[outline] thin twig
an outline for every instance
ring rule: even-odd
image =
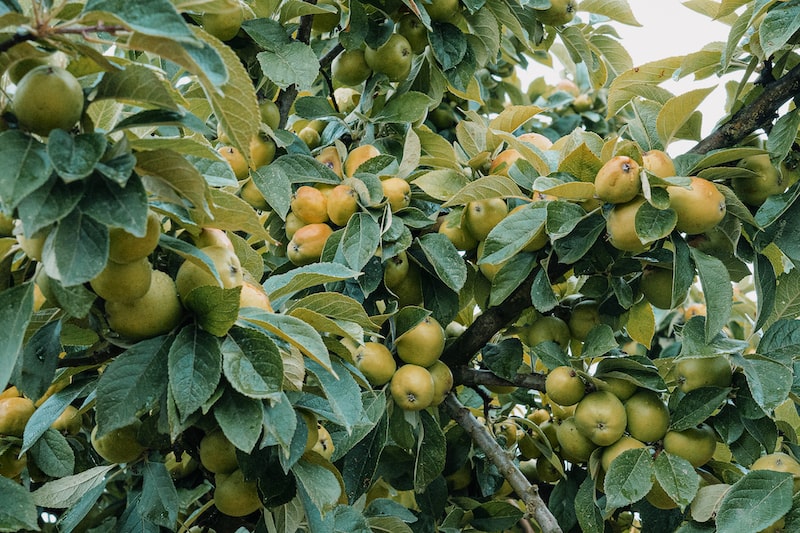
[[[543,533],[563,533],[557,521],[539,495],[537,487],[532,485],[505,451],[497,442],[488,431],[464,405],[458,400],[454,394],[450,394],[445,400],[444,404],[452,418],[469,434],[475,444],[485,453],[487,458],[495,465],[517,494],[524,502],[529,515],[538,523]]]
[[[296,84],[292,84],[285,89],[281,90],[276,100],[280,113],[279,128],[284,128],[287,122],[290,110],[298,95],[298,90]],[[297,32],[296,40],[305,44],[310,43],[311,30],[313,19],[313,15],[305,15],[301,17],[299,26]],[[316,0],[305,0],[311,4],[316,4]]]

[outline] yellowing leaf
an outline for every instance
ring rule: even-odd
[[[659,137],[665,147],[675,138],[677,133],[689,122],[700,103],[714,90],[714,86],[709,88],[697,89],[672,98],[664,104],[657,118],[656,126]]]
[[[606,16],[621,23],[633,26],[642,26],[636,19],[627,1],[628,0],[582,0],[579,5],[579,10],[601,15]]]
[[[521,197],[525,196],[513,180],[505,176],[493,175],[480,178],[468,184],[457,193],[448,201],[442,204],[442,207],[448,207],[465,204],[471,201],[499,197]]]
[[[260,115],[255,88],[247,71],[236,54],[226,45],[201,29],[195,28],[196,34],[213,47],[223,59],[228,69],[228,79],[226,83],[219,87],[202,84],[213,110],[222,130],[230,139],[230,144],[238,149],[249,159],[249,148],[251,139],[257,134],[260,126]]]
[[[626,327],[627,332],[633,340],[649,348],[655,331],[655,319],[652,307],[646,300],[642,299],[641,301],[633,305],[628,313],[628,317]]]

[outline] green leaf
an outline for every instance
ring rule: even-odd
[[[291,85],[297,85],[299,90],[306,90],[310,88],[319,73],[319,62],[312,48],[308,45],[297,41],[279,44],[271,43],[271,48],[257,54],[258,61],[265,76],[281,89],[285,89]]]
[[[62,323],[59,319],[44,325],[35,331],[23,347],[22,358],[18,363],[18,378],[15,385],[29,398],[41,398],[46,392],[53,380],[62,350]]]
[[[141,179],[137,176],[132,176],[123,187],[113,181],[94,176],[84,182],[87,191],[80,200],[78,207],[82,213],[107,226],[122,228],[129,232],[138,236],[144,236],[148,215],[148,209],[147,193]]]
[[[523,350],[521,342],[515,338],[503,339],[499,344],[487,344],[481,352],[482,360],[491,371],[498,376],[508,379],[515,377],[523,361]]]
[[[726,402],[727,398],[731,391],[731,388],[711,387],[703,387],[691,391],[681,398],[674,410],[671,416],[670,429],[674,431],[681,431],[696,426],[707,419],[719,408]]]
[[[590,359],[601,356],[610,351],[619,347],[619,344],[614,337],[614,333],[611,327],[605,324],[598,324],[590,330],[585,340],[583,349],[581,353],[581,358]]]
[[[800,353],[800,322],[790,319],[780,319],[772,324],[764,333],[758,343],[757,349],[757,353],[765,357],[786,365],[790,365],[795,355]]]
[[[215,133],[200,118],[193,114],[183,110],[175,111],[160,109],[154,109],[137,112],[126,117],[115,124],[112,131],[118,131],[135,128],[163,126],[174,126],[191,130],[201,134],[209,136]],[[199,152],[203,149],[198,145],[193,146],[188,144],[181,145],[190,149],[183,151],[188,154],[194,153],[193,147]],[[155,138],[150,146],[156,149],[161,148],[156,143],[158,138]],[[202,155],[212,155],[216,156],[207,145],[208,152],[203,151]],[[161,138],[166,141],[169,139]]]
[[[24,486],[11,479],[0,476],[0,501],[4,502],[0,512],[0,531],[9,532],[26,530],[39,531],[38,520],[39,514],[33,497]]]
[[[800,27],[800,10],[796,1],[792,2],[789,2],[780,4],[769,10],[758,28],[758,32],[760,44],[763,51],[764,57],[768,57],[785,48],[788,42]]]
[[[605,377],[613,377],[626,380],[636,384],[637,386],[656,391],[663,391],[667,388],[657,369],[647,358],[629,357],[611,357],[605,358],[598,363],[595,373],[595,377],[602,379]]]
[[[212,188],[207,191],[211,201],[211,215],[204,223],[223,230],[236,231],[243,231],[259,238],[269,240],[269,236],[259,219],[257,213],[249,204],[233,193],[216,188]]]
[[[603,533],[604,529],[604,519],[595,501],[595,491],[594,480],[588,475],[585,480],[581,483],[575,498],[575,507],[576,517],[581,530],[586,533]]]
[[[188,44],[198,44],[188,26],[174,7],[168,0],[144,0],[133,3],[122,0],[88,0],[83,10],[84,15],[93,11],[105,12],[124,22],[133,29],[144,34],[164,37],[168,37],[175,41]]]
[[[5,290],[0,293],[0,324],[5,325],[0,331],[0,384],[4,391],[13,372],[22,348],[26,330],[30,322],[33,311],[34,288],[33,283],[28,282]]]
[[[317,508],[323,511],[333,508],[339,499],[342,491],[339,481],[334,473],[321,462],[325,461],[321,458],[311,456],[304,458],[293,466],[292,470],[298,482],[306,492],[309,498]]]
[[[26,451],[49,429],[52,424],[65,409],[73,401],[84,393],[84,389],[88,387],[94,387],[94,382],[89,382],[89,384],[82,384],[70,385],[52,395],[39,406],[31,417],[26,425],[23,437],[22,452]]]
[[[263,399],[275,397],[280,394],[283,378],[283,367],[281,354],[273,340],[258,330],[235,327],[228,334],[222,344],[223,366],[223,373],[233,388],[242,394],[251,398],[259,398]]]
[[[716,334],[710,341],[706,341],[705,316],[696,316],[689,319],[685,324],[681,332],[682,345],[680,356],[698,357],[718,355],[733,354],[740,352],[748,346],[748,342],[735,339],[731,339],[721,333]]]
[[[774,361],[764,359],[755,355],[747,358],[740,356],[735,357],[736,363],[742,366],[752,396],[758,405],[767,412],[771,412],[787,399],[792,386],[793,376],[792,368]]]
[[[337,455],[340,447],[350,444],[348,453],[342,458],[341,472],[349,501],[356,501],[367,489],[363,483],[363,479],[373,479],[378,468],[380,456],[388,441],[388,417],[380,416],[378,421],[362,439],[355,443],[337,441]],[[380,413],[384,415],[386,406],[385,395],[378,395],[382,401]]]
[[[333,375],[329,370],[324,368],[315,361],[306,361],[308,371],[321,388],[335,417],[333,421],[342,426],[349,432],[355,425],[361,421],[363,413],[363,404],[360,387],[344,365],[335,361],[332,364]]]
[[[442,169],[422,173],[413,179],[412,183],[419,188],[429,196],[437,200],[447,200],[464,187],[468,182],[467,178],[464,174],[451,169]]]
[[[445,465],[445,437],[438,423],[428,412],[423,410],[420,414],[420,419],[422,424],[421,435],[417,446],[414,471],[414,487],[418,492],[423,490],[431,481],[442,473]]]
[[[246,453],[252,453],[260,435],[263,422],[263,411],[261,401],[244,396],[230,389],[226,389],[214,406],[214,417],[228,440],[237,448]]]
[[[716,87],[708,87],[710,88],[696,89],[669,99],[664,105],[658,115],[656,126],[658,131],[659,138],[664,146],[669,145],[671,141],[680,136],[681,129],[684,128],[691,119],[696,109],[702,102]]]
[[[46,273],[52,278],[59,280],[63,286],[67,287],[84,284],[98,275],[104,268],[108,257],[109,241],[108,228],[85,214],[78,207],[60,221],[55,229],[49,234],[45,243],[42,260]]]
[[[652,342],[656,326],[653,308],[645,298],[630,307],[625,327],[631,339],[649,348]]]
[[[361,271],[375,253],[381,243],[381,228],[375,219],[367,213],[355,213],[348,221],[341,242],[341,249],[347,265],[354,270]]]
[[[605,220],[601,214],[594,213],[579,220],[576,226],[568,235],[553,240],[553,247],[562,263],[569,264],[573,263],[584,257],[600,235],[604,232],[606,227]],[[549,222],[549,210],[548,212],[548,224]]]
[[[255,88],[249,74],[237,55],[231,48],[214,37],[203,31],[198,34],[213,48],[215,52],[224,62],[227,69],[228,77],[224,84],[219,86],[203,84],[203,88],[214,113],[222,130],[230,139],[230,144],[237,148],[250,161],[250,143],[259,131],[260,123],[260,115]]]
[[[295,102],[295,112],[299,117],[310,120],[336,115],[336,111],[332,106],[328,98],[321,96],[305,96],[298,98]]]
[[[499,264],[516,254],[529,243],[532,237],[544,226],[548,212],[544,207],[531,204],[505,217],[491,230],[486,239],[483,250],[483,255],[480,259],[479,264],[485,263],[490,264]]]
[[[205,196],[206,183],[203,177],[195,167],[182,155],[171,150],[153,150],[151,151],[139,152],[135,155],[137,159],[136,168],[141,175],[150,177],[155,179],[168,189],[189,201],[190,207],[196,210],[207,210],[207,202]]]
[[[491,291],[489,303],[490,306],[497,306],[502,304],[510,294],[514,292],[520,285],[531,273],[537,264],[535,255],[533,253],[525,252],[514,256],[505,263],[495,275],[491,283]]]
[[[463,60],[467,50],[467,37],[455,26],[448,23],[435,23],[429,33],[429,39],[432,51],[434,56],[441,66],[442,70],[447,70],[456,66]]]
[[[551,310],[559,303],[548,276],[545,268],[540,268],[536,273],[533,284],[531,288],[531,300],[535,309],[541,313],[545,313]]]
[[[393,97],[387,101],[385,107],[371,120],[376,123],[401,123],[416,122],[426,116],[429,106],[433,103],[430,97],[422,93],[411,91]]]
[[[49,428],[36,442],[30,449],[31,458],[38,468],[45,474],[52,477],[63,477],[73,474],[75,467],[75,454],[64,436],[55,429]]]
[[[635,217],[635,229],[638,236],[643,243],[649,243],[668,236],[674,228],[677,221],[677,213],[671,209],[658,209],[652,206],[649,202],[645,202],[637,211]]]
[[[444,207],[450,207],[465,204],[474,200],[478,200],[501,197],[520,197],[524,195],[514,181],[508,177],[496,175],[491,175],[482,177],[469,183],[455,194],[451,199],[441,205]]]
[[[706,342],[710,342],[720,331],[729,320],[732,307],[733,291],[730,280],[730,276],[726,267],[719,259],[692,248],[691,256],[695,263],[705,299],[707,308],[714,310],[706,316],[705,333]]]
[[[435,273],[442,282],[454,291],[459,292],[467,281],[467,269],[463,259],[452,243],[445,235],[438,233],[429,233],[418,238],[418,242],[426,258],[432,267]]]
[[[168,359],[169,377],[170,388],[182,420],[186,420],[188,416],[205,404],[215,391],[221,377],[222,357],[219,340],[212,335],[193,325],[188,325],[181,329],[169,349]]]
[[[582,182],[588,183],[592,183],[603,163],[599,158],[584,142],[563,158],[559,164],[558,171],[568,173],[574,176]]]
[[[662,451],[656,458],[654,463],[655,479],[668,496],[683,509],[692,502],[699,488],[700,478],[691,463],[681,457]]]
[[[143,482],[141,498],[137,507],[142,517],[146,520],[166,528],[172,528],[178,519],[179,499],[178,493],[169,472],[163,462],[145,461],[143,468]]]
[[[293,407],[285,393],[280,393],[276,401],[262,403],[264,436],[260,447],[278,444],[282,449],[284,458],[290,458],[290,465],[295,463],[303,453],[308,436],[308,428],[304,419]]]
[[[140,341],[114,359],[104,370],[97,383],[97,399],[95,415],[100,435],[132,424],[143,413],[156,406],[166,392],[169,378],[167,361],[173,341],[173,337],[162,336]]]
[[[361,303],[351,297],[335,292],[319,292],[294,301],[286,311],[290,313],[300,308],[308,309],[320,314],[339,321],[348,321],[356,323],[364,329],[370,331],[378,330],[380,326],[372,321]]]
[[[792,503],[793,482],[791,474],[762,470],[755,470],[748,473],[733,485],[723,498],[716,516],[717,531],[721,533],[737,533],[743,531],[759,531],[771,525],[790,510]]]
[[[604,488],[607,498],[607,508],[616,509],[640,500],[652,489],[654,470],[654,463],[649,448],[636,449],[626,450],[614,459],[604,479]]]
[[[294,269],[284,274],[270,276],[263,285],[272,301],[309,288],[333,282],[356,278],[363,274],[358,271],[352,270],[342,265],[334,263],[317,263]]]
[[[203,285],[192,289],[186,297],[185,305],[196,314],[197,324],[206,331],[218,337],[224,336],[237,320],[239,309],[241,288],[237,287],[228,289],[211,285]]]
[[[16,207],[22,199],[47,182],[52,170],[52,165],[47,154],[46,146],[32,137],[24,134],[18,130],[8,130],[0,134],[0,163],[4,170],[0,176],[0,202],[11,208]]]
[[[307,323],[297,318],[287,315],[268,313],[252,308],[240,310],[240,319],[238,324],[244,327],[256,326],[284,340],[321,365],[329,371],[333,369],[328,351],[319,333]]]
[[[104,72],[102,78],[95,88],[94,102],[107,98],[111,99],[150,105],[163,109],[175,111],[179,109],[166,86],[165,81],[154,70],[143,65],[133,63],[128,65],[122,70]]]
[[[55,129],[48,135],[47,153],[56,172],[67,183],[85,178],[92,173],[96,165],[104,154],[107,144],[106,135],[98,134],[82,134],[74,136],[63,130]]]
[[[775,295],[775,306],[770,316],[764,324],[764,328],[768,328],[777,321],[783,319],[793,319],[800,316],[800,270],[795,268],[784,274],[778,276],[777,281]]]
[[[64,509],[70,507],[80,500],[83,495],[100,485],[105,484],[105,475],[117,466],[115,465],[106,465],[91,468],[76,474],[47,482],[31,494],[36,505],[47,508]]]
[[[96,504],[100,497],[105,491],[105,485],[101,484],[88,491],[73,505],[66,510],[59,518],[57,522],[57,527],[62,531],[74,531],[82,520],[87,516],[90,511],[96,507]]]
[[[583,0],[580,4],[580,10],[608,17],[621,23],[633,26],[642,26],[636,19],[629,5],[627,0]]]
[[[27,234],[32,235],[60,220],[72,211],[78,204],[84,195],[85,188],[82,182],[67,184],[53,174],[47,183],[43,185],[24,198],[18,205],[18,215]]]
[[[505,501],[489,501],[478,506],[472,509],[473,518],[470,522],[470,525],[480,531],[503,531],[513,527],[522,518],[524,514],[520,508]]]

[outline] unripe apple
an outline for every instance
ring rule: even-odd
[[[82,117],[84,106],[84,96],[82,87],[75,77],[65,69],[49,65],[43,65],[34,68],[24,75],[17,86],[12,103],[12,108],[22,129],[41,135],[46,136],[54,129],[70,130]]]
[[[410,363],[425,367],[429,367],[435,363],[443,352],[446,338],[444,330],[437,320],[431,316],[427,317],[405,332],[396,339],[395,344],[398,357],[406,363]]]
[[[410,44],[406,38],[399,34],[393,33],[387,41],[376,49],[367,46],[364,55],[365,61],[373,71],[383,73],[388,77],[390,81],[404,81],[408,76],[411,69],[413,57],[413,52]]]
[[[715,227],[724,217],[726,213],[726,205],[725,198],[712,182],[698,177],[691,177],[691,182],[688,188],[676,186],[670,186],[666,187],[670,200],[670,206],[677,214],[677,220],[676,229],[687,234],[696,234],[708,231]]]
[[[287,246],[287,256],[292,263],[299,266],[310,264],[319,260],[321,256],[326,242],[328,238],[333,232],[332,228],[328,225],[323,223],[312,223],[304,226],[296,230],[291,240]]]
[[[633,159],[627,156],[615,156],[605,163],[597,173],[594,183],[597,197],[605,202],[617,204],[625,203],[634,199],[641,192],[640,169],[639,164]]]
[[[465,208],[465,212],[463,221],[467,229],[476,240],[480,241],[485,240],[491,230],[502,220],[508,215],[508,209],[505,200],[501,198],[488,198],[488,199],[472,201],[467,204]]]
[[[412,364],[404,364],[395,372],[390,383],[390,391],[395,402],[402,409],[410,411],[418,411],[429,407],[434,399],[435,385],[432,376],[426,368]]]
[[[596,391],[585,396],[577,405],[574,416],[576,425],[583,435],[599,446],[607,446],[617,441],[624,433],[627,423],[627,417],[624,405],[616,396],[609,392],[603,391]]]

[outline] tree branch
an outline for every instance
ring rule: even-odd
[[[451,369],[454,379],[454,384],[471,384],[489,386],[516,386],[532,390],[545,391],[545,376],[539,373],[525,374],[518,374],[509,380],[500,377],[488,370],[476,369],[463,366],[459,366]]]
[[[516,493],[525,503],[529,515],[533,517],[540,527],[543,533],[561,533],[562,531],[555,518],[539,495],[537,487],[532,485],[503,449],[468,409],[453,394],[449,394],[443,403],[450,414],[457,423],[466,430],[474,442],[487,456],[509,483]]]
[[[535,270],[500,304],[487,310],[476,318],[472,324],[445,350],[440,359],[453,369],[468,364],[474,355],[478,352],[491,340],[493,336],[509,323],[518,317],[522,311],[531,305],[531,297],[530,293],[537,270]]]
[[[712,150],[734,145],[756,130],[768,126],[774,118],[778,109],[784,104],[800,94],[800,65],[797,65],[780,78],[766,84],[762,93],[754,101],[740,109],[726,122],[692,148],[687,153],[704,154]]]

